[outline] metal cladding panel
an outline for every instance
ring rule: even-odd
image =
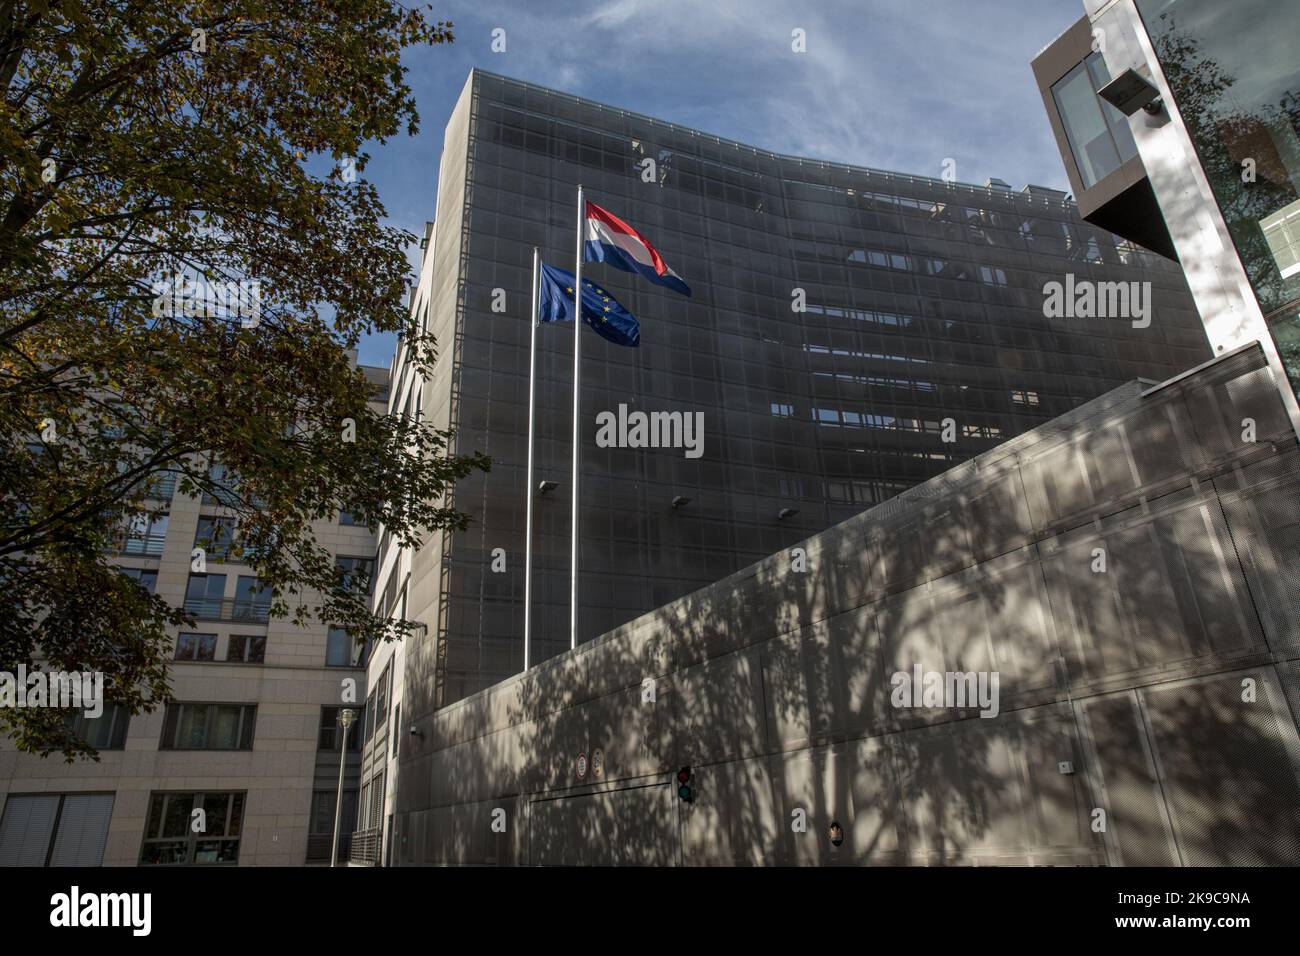
[[[767,716],[771,748],[784,751],[810,746],[814,736],[812,728],[809,683],[806,667],[810,666],[810,659],[805,650],[805,632],[801,631],[771,640],[762,649],[763,683],[768,711]]]
[[[1020,727],[1020,739],[1025,761],[1030,818],[1034,829],[1036,854],[1052,853],[1077,858],[1074,862],[1097,864],[1105,863],[1105,846],[1100,834],[1093,831],[1091,812],[1093,808],[1083,770],[1083,750],[1069,712],[1045,708],[1032,720],[1026,720]],[[1061,762],[1070,763],[1071,772],[1062,772]]]
[[[1225,516],[1262,622],[1268,645],[1277,653],[1289,655],[1300,653],[1300,451],[1293,450],[1286,454],[1245,468],[1231,478],[1217,480]]]
[[[1289,710],[1271,666],[1146,689],[1140,692],[1148,715],[1155,749],[1183,862],[1192,866],[1294,865],[1300,854],[1300,789],[1294,767],[1300,748]]]
[[[816,748],[775,758],[772,762],[777,803],[776,824],[781,832],[779,844],[782,863],[798,865],[894,865],[906,861],[899,834],[905,829],[889,737],[882,737],[853,743]],[[832,842],[830,827],[838,823],[843,841],[837,846]]]
[[[660,785],[582,794],[530,802],[528,813],[528,852],[531,865],[617,865],[662,866],[677,863],[678,849],[676,796],[667,785]]]
[[[1057,665],[1059,650],[1052,614],[1037,552],[1032,548],[981,565],[976,581],[989,633],[993,668],[1000,673],[1000,692],[1007,707],[1022,695],[1032,695],[1057,688],[1061,678]]]
[[[889,676],[882,657],[884,644],[877,626],[877,612],[875,606],[867,606],[835,617],[824,625],[830,643],[831,653],[828,677],[829,691],[822,700],[822,707],[830,707],[834,710],[828,729],[833,739],[841,740],[885,733],[893,728],[889,697]]]
[[[755,756],[765,751],[766,737],[761,668],[758,651],[751,649],[713,660],[674,674],[660,684],[661,700],[666,694],[672,708],[672,744],[684,763],[696,765]]]
[[[1165,401],[1149,407],[1142,407],[1126,418],[1123,424],[1127,447],[1137,470],[1141,487],[1147,488],[1174,480],[1183,479],[1202,465],[1201,457],[1186,407],[1181,401]]]
[[[825,804],[819,799],[820,787],[818,763],[815,750],[807,749],[773,758],[774,790],[780,836],[778,843],[778,861],[783,865],[820,865],[823,861],[821,829],[826,824],[820,821],[819,808]]]
[[[1225,361],[1205,375],[1192,381],[1186,388],[1186,400],[1193,426],[1208,458],[1218,458],[1240,452],[1248,442],[1243,437],[1248,425],[1253,424],[1256,440],[1283,439],[1294,440],[1294,435],[1269,369],[1262,364],[1262,353],[1253,350]]]
[[[639,687],[648,678],[660,677],[670,671],[666,644],[648,629],[641,629],[579,646],[576,663],[581,670],[575,675],[570,667],[566,672],[572,675],[575,686],[575,700],[589,700],[635,686]]]
[[[588,781],[595,783],[606,781],[611,783],[654,774],[668,773],[673,754],[669,733],[671,726],[671,697],[661,697],[657,680],[653,686],[639,686],[606,696],[586,706],[587,715],[585,752],[590,760],[597,749],[601,751],[603,762],[600,779],[595,777],[594,768],[589,772]]]
[[[1168,819],[1162,801],[1157,773],[1149,753],[1135,695],[1128,691],[1119,694],[1079,701],[1078,706],[1084,716],[1093,754],[1094,796],[1104,814],[1109,862],[1115,865],[1136,866],[1171,866],[1179,863]]]
[[[767,757],[692,768],[693,801],[680,804],[683,860],[687,865],[708,866],[753,866],[772,865],[777,862],[781,820],[777,814]]]
[[[1032,540],[1032,521],[1020,471],[1016,468],[999,468],[973,482],[961,490],[959,520],[968,527],[973,558],[984,560],[1017,549]]]
[[[890,737],[906,819],[909,862],[915,865],[959,865],[1027,862],[1035,841],[1025,805],[1025,776],[1014,722],[972,719],[935,727],[912,729]]]
[[[824,620],[846,610],[861,606],[872,598],[870,554],[862,528],[854,522],[848,522],[796,546],[804,549],[805,571],[793,572],[795,556],[790,556],[791,578],[803,591],[801,606],[808,609],[800,622],[804,624]]]
[[[539,765],[538,772],[545,790],[561,789],[576,784],[576,763],[579,755],[587,752],[589,733],[586,707],[571,707],[549,715],[535,722],[536,735],[528,752]]]
[[[1022,466],[1035,526],[1041,528],[1059,523],[1071,516],[1089,511],[1095,504],[1082,442],[1069,442],[1033,455]]]
[[[836,751],[842,767],[835,770],[835,793],[845,787],[848,809],[845,817],[837,817],[845,831],[844,845],[829,850],[832,862],[880,865],[898,865],[906,862],[905,847],[902,836],[906,826],[890,737],[880,737],[855,742]]]
[[[1258,625],[1224,519],[1214,498],[1184,490],[1063,535],[1043,547],[1043,565],[1055,621],[1071,681],[1078,683],[1164,666],[1213,653],[1236,653],[1260,644]]]

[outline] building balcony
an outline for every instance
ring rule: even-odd
[[[350,851],[348,858],[350,864],[360,866],[379,866],[382,856],[382,830],[379,826],[367,829],[354,831],[351,836]]]
[[[184,611],[201,621],[213,621],[264,624],[269,621],[270,603],[237,598],[187,598],[184,603]]]
[[[109,546],[109,550],[113,553],[121,555],[157,557],[163,553],[165,544],[166,530],[154,533],[134,534],[120,538]]]

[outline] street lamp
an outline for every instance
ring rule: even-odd
[[[348,731],[356,716],[355,711],[345,708],[338,713],[338,723],[342,729],[340,759],[334,828],[331,857],[331,866],[337,866],[341,821],[341,814]]]

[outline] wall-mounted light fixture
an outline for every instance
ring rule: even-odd
[[[832,821],[828,830],[828,834],[830,841],[833,846],[838,847],[843,843],[844,835],[843,829],[838,821]]]
[[[778,516],[778,520],[783,520],[794,516],[798,514],[798,509],[788,508],[788,507],[780,510]]]
[[[538,486],[538,492],[543,495],[555,489],[559,484],[553,480],[542,480]]]
[[[677,495],[672,499],[672,508],[675,509],[686,505],[690,503],[691,499],[685,496]]]
[[[1151,115],[1158,115],[1163,107],[1158,88],[1135,70],[1129,68],[1098,91],[1098,96],[1115,107],[1126,116],[1133,116],[1140,108]]]

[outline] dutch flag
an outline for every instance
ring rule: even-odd
[[[667,266],[657,249],[635,229],[606,210],[588,201],[585,212],[586,231],[585,242],[585,260],[606,263],[622,270],[639,274],[652,282],[667,287],[687,296],[691,295],[690,287]]]

